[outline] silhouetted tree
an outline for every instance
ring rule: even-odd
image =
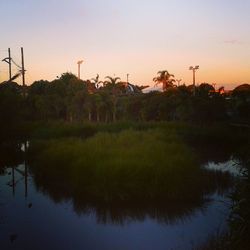
[[[158,75],[157,77],[153,78],[153,81],[156,82],[156,85],[161,84],[163,85],[163,91],[166,91],[167,89],[175,86],[174,83],[175,82],[174,75],[169,73],[167,70],[162,70],[164,71],[160,71],[157,73]]]

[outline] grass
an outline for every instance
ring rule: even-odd
[[[202,195],[210,189],[211,174],[204,170],[200,169],[197,158],[194,153],[182,140],[174,130],[163,128],[145,130],[143,131],[137,131],[133,129],[126,130],[118,133],[99,132],[92,137],[84,140],[77,138],[66,138],[38,141],[31,143],[30,154],[32,159],[31,164],[32,169],[40,178],[45,180],[52,185],[56,186],[62,190],[79,190],[87,196],[96,197],[94,198],[101,201],[128,200],[161,200],[166,198],[176,200],[192,200]]]
[[[192,211],[193,205],[187,206],[192,203],[196,206],[202,206],[205,196],[219,189],[224,190],[230,185],[230,177],[220,172],[212,172],[200,168],[201,160],[226,161],[233,155],[237,157],[237,152],[241,152],[241,147],[249,142],[249,129],[232,127],[226,124],[211,124],[207,126],[170,122],[145,123],[123,122],[108,124],[51,122],[49,123],[26,123],[19,127],[15,134],[21,136],[22,139],[30,139],[29,160],[37,187],[48,193],[56,202],[65,199],[72,199],[76,210],[79,212],[90,207],[104,205],[101,216],[105,217],[105,208],[114,209],[117,216],[122,210],[125,215],[144,209],[155,218],[159,215],[163,217],[170,213],[175,214],[177,218],[182,214],[186,214]],[[170,209],[170,205],[176,200],[179,206]],[[142,215],[134,213],[139,217]]]

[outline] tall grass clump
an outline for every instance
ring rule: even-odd
[[[205,175],[203,170],[199,168],[198,162],[194,153],[179,137],[174,130],[160,128],[158,129],[150,129],[146,131],[126,130],[119,133],[114,133],[100,132],[90,138],[83,140],[75,138],[56,139],[44,141],[34,141],[31,145],[30,151],[31,159],[31,168],[39,180],[66,192],[80,192],[84,195],[94,197],[98,200],[108,201],[117,200],[161,200],[166,198],[177,200],[191,200],[196,198],[202,194],[200,187],[204,184]]]
[[[83,123],[77,122],[72,123],[68,122],[58,121],[52,122],[30,122],[22,123],[19,130],[22,130],[19,132],[26,136],[27,140],[32,139],[54,139],[70,137],[77,137],[86,138],[94,135],[98,132],[119,133],[125,130],[130,130],[145,131],[151,129],[159,128],[171,130],[181,130],[185,129],[186,125],[182,123],[172,122],[128,122],[128,121],[112,123],[93,123],[87,122]]]

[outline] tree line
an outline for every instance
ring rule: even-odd
[[[92,79],[83,81],[79,79],[72,73],[64,73],[58,78],[52,81],[39,80],[29,86],[23,87],[12,81],[4,82],[0,84],[0,118],[2,126],[16,123],[21,120],[26,121],[52,121],[56,120],[72,122],[78,122],[85,121],[106,123],[120,121],[171,121],[204,122],[227,121],[250,122],[250,84],[245,84],[239,86],[229,93],[224,93],[215,90],[213,86],[207,83],[203,83],[196,87],[192,85],[186,86],[187,85],[176,86],[173,76],[166,71],[160,71],[157,77],[154,78],[155,83],[163,85],[163,92],[157,91],[143,93],[142,87],[123,82],[117,77],[106,77],[104,82],[99,80],[99,75]]]

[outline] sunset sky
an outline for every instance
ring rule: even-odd
[[[175,75],[177,79],[181,78],[186,83],[192,83],[192,73],[187,69],[192,65],[200,65],[200,69],[197,73],[197,82],[217,83],[217,87],[224,85],[228,90],[237,84],[250,82],[250,0],[131,0],[0,0],[0,7],[1,20],[0,25],[1,34],[0,47],[0,59],[7,57],[7,48],[11,48],[14,60],[20,64],[20,46],[24,47],[27,76],[27,83],[42,79],[52,80],[62,73],[69,71],[77,74],[77,61],[83,58],[84,62],[81,69],[82,79],[95,77],[98,72],[103,79],[106,75],[119,76],[125,81],[126,73],[130,73],[130,82],[142,85],[153,85],[152,79],[159,70],[167,69],[171,73]],[[7,80],[7,63],[0,62],[0,81]]]

